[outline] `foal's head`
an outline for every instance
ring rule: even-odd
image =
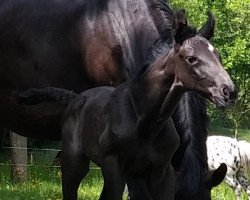
[[[182,41],[178,44],[177,42],[174,47],[174,51],[175,73],[177,79],[186,89],[191,90],[195,90],[199,92],[218,106],[223,107],[235,101],[237,95],[235,87],[227,72],[223,68],[223,66],[221,62],[219,53],[208,40],[213,35],[214,25],[214,19],[210,13],[208,21],[197,34],[193,35]]]

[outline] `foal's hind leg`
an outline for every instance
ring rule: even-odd
[[[62,179],[63,199],[66,200],[76,200],[77,198],[77,193],[79,185],[81,181],[88,172],[89,170],[89,159],[81,152],[75,151],[77,152],[71,152],[74,150],[70,149],[71,151],[70,153],[68,148],[67,151],[63,149],[62,156]]]
[[[116,157],[112,156],[107,156],[101,166],[104,180],[104,186],[101,195],[100,200],[122,200],[122,197],[125,185],[125,179],[123,175],[123,173]]]

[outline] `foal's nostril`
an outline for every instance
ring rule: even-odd
[[[232,87],[232,88],[226,85],[224,85],[222,86],[222,90],[221,92],[224,97],[224,99],[225,103],[230,104],[234,104],[236,103],[237,95],[237,91],[235,87]]]
[[[237,91],[235,90],[229,93],[229,99],[232,100],[236,100],[237,98]]]
[[[223,86],[222,90],[222,94],[225,95],[223,96],[229,98],[230,96],[229,90],[228,86],[224,85],[226,86]]]

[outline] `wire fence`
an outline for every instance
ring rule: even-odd
[[[37,152],[53,152],[57,153],[62,151],[60,149],[50,148],[37,148],[19,147],[14,147],[8,146],[10,147],[3,147],[3,150],[12,150],[14,149],[19,150],[23,150],[27,151],[28,154],[30,154],[29,159],[30,164],[16,163],[15,164],[11,163],[0,163],[0,166],[12,166],[29,167],[41,167],[54,168],[58,168],[62,167],[59,165],[55,165],[52,163],[51,165],[43,164],[33,164],[34,157],[34,153]]]
[[[3,147],[3,150],[10,150],[14,149],[21,150],[27,150],[27,153],[30,154],[29,158],[29,162],[32,164],[24,164],[22,163],[18,164],[8,163],[4,163],[0,162],[0,166],[12,166],[29,167],[37,167],[54,168],[61,168],[61,166],[60,165],[56,165],[52,163],[50,164],[33,164],[34,155],[32,155],[36,152],[55,152],[57,153],[62,151],[60,149],[48,148],[38,148],[14,147]],[[95,167],[91,166],[90,169],[91,170],[98,170],[101,168],[99,167]],[[55,160],[55,155],[54,158]]]
[[[3,149],[15,149],[24,150],[28,150],[43,151],[52,151],[59,152],[62,150],[58,149],[50,149],[48,148],[44,149],[36,148],[32,148],[18,147],[3,147]]]

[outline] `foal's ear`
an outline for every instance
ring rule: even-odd
[[[206,175],[205,179],[205,183],[208,189],[212,189],[214,187],[220,184],[223,180],[224,179],[227,172],[227,165],[224,163],[223,163],[215,170],[211,171]]]
[[[208,14],[208,18],[206,23],[202,26],[198,32],[198,34],[199,34],[205,38],[209,40],[213,37],[214,33],[215,23],[215,19],[212,13],[209,10]]]
[[[175,28],[176,32],[182,31],[187,25],[187,20],[186,13],[185,9],[181,9],[177,11],[176,10],[175,17]]]

